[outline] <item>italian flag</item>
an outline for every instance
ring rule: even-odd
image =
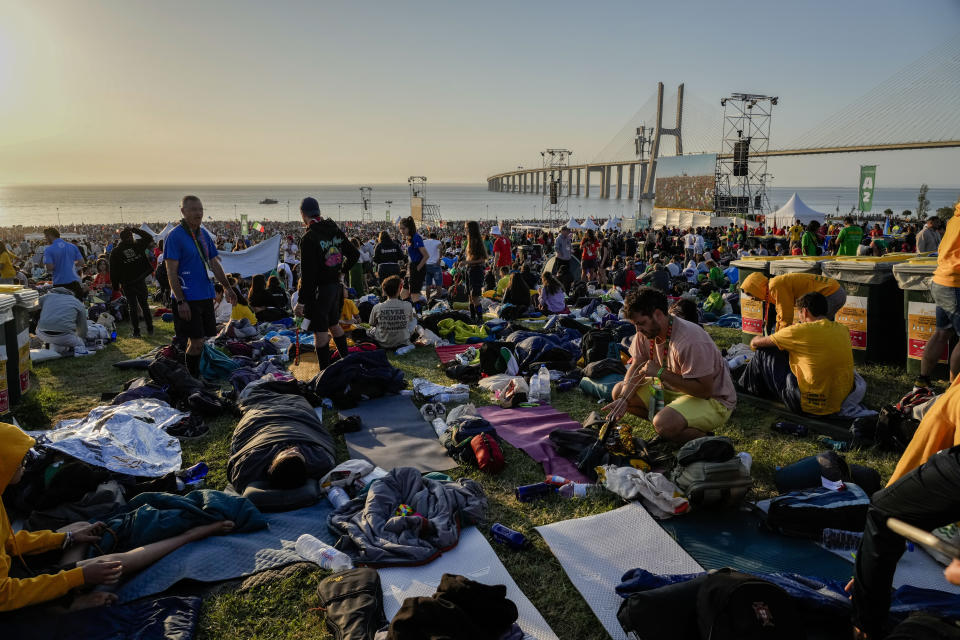
[[[261,233],[265,232],[265,227],[260,223],[256,221],[252,223],[252,229]]]

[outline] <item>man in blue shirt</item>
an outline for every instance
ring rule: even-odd
[[[236,296],[222,268],[214,241],[207,231],[201,228],[204,207],[198,197],[188,194],[181,200],[182,223],[172,230],[165,240],[163,263],[166,267],[175,309],[175,330],[178,338],[187,338],[186,364],[190,374],[199,379],[199,365],[205,338],[216,334],[216,324],[213,300],[216,294],[208,275],[208,270],[213,272],[217,280],[224,288],[224,297],[231,305],[236,304]]]
[[[43,258],[45,267],[52,275],[53,286],[68,289],[79,299],[83,299],[84,291],[76,272],[75,267],[83,265],[83,256],[75,245],[65,242],[56,228],[46,228],[43,233],[49,246],[44,249]]]

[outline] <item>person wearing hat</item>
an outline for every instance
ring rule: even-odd
[[[317,200],[307,196],[301,203],[300,212],[306,231],[300,241],[301,260],[297,304],[294,309],[294,315],[308,319],[315,338],[315,347],[319,368],[324,369],[329,363],[331,355],[329,345],[331,335],[341,357],[347,357],[347,340],[339,323],[343,300],[342,275],[348,272],[359,258],[359,251],[332,220],[322,218]]]
[[[741,291],[754,298],[775,306],[776,310],[776,332],[794,323],[794,302],[807,293],[815,292],[823,295],[827,302],[827,310],[825,315],[830,321],[834,320],[837,312],[844,306],[847,297],[846,292],[837,281],[821,275],[802,273],[790,273],[768,278],[763,274],[755,272],[746,277],[741,284]]]

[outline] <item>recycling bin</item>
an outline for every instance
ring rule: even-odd
[[[741,292],[740,298],[742,342],[748,345],[754,336],[763,335],[763,302]],[[730,262],[730,265],[738,269],[738,282],[742,283],[745,278],[753,273],[761,273],[767,277],[771,276],[771,264],[788,259],[792,256],[748,256]]]
[[[7,285],[0,288],[0,295],[10,295],[14,298],[13,321],[4,325],[5,348],[7,360],[7,378],[10,404],[14,406],[29,389],[31,364],[29,339],[30,329],[30,316],[39,306],[39,295],[36,290],[24,288],[12,288]]]
[[[14,307],[16,303],[15,296],[8,294],[0,294],[0,323],[3,329],[0,333],[0,417],[9,414],[11,407],[10,378],[9,373],[10,369],[18,369],[18,358],[10,363],[8,344],[10,340],[9,335],[13,334],[14,338],[13,344],[16,345],[14,325]],[[16,382],[19,393],[19,382]],[[29,356],[29,344],[28,346],[28,358]]]
[[[906,334],[904,316],[899,311],[903,304],[903,293],[893,275],[893,265],[903,261],[899,256],[863,257],[852,260],[825,261],[822,265],[822,275],[835,279],[847,292],[846,305],[836,313],[836,321],[847,326],[850,332],[854,361],[858,363],[901,363],[905,354]]]
[[[906,369],[908,373],[916,375],[920,373],[920,364],[926,344],[936,327],[936,306],[930,292],[932,277],[937,265],[937,257],[922,257],[893,265],[893,274],[904,296],[903,305],[906,328]],[[945,346],[932,375],[942,378],[949,378],[948,360],[950,345]]]
[[[792,256],[790,257],[775,261],[770,263],[770,276],[773,277],[790,273],[808,273],[818,275],[821,273],[821,266],[823,262],[831,260],[831,256]]]

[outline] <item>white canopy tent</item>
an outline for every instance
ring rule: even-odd
[[[574,229],[578,229],[582,228],[580,224],[573,218],[571,217],[569,221],[563,226],[565,226],[569,229],[573,230]]]
[[[588,218],[582,223],[581,228],[594,230],[598,229],[598,225],[590,218]]]
[[[806,225],[812,220],[816,220],[822,223],[824,220],[825,214],[812,209],[803,202],[799,197],[797,193],[794,193],[785,205],[777,211],[768,216],[767,223],[781,228],[790,226],[797,222]]]
[[[600,227],[604,230],[611,230],[618,229],[621,224],[621,220],[617,218],[610,218]]]

